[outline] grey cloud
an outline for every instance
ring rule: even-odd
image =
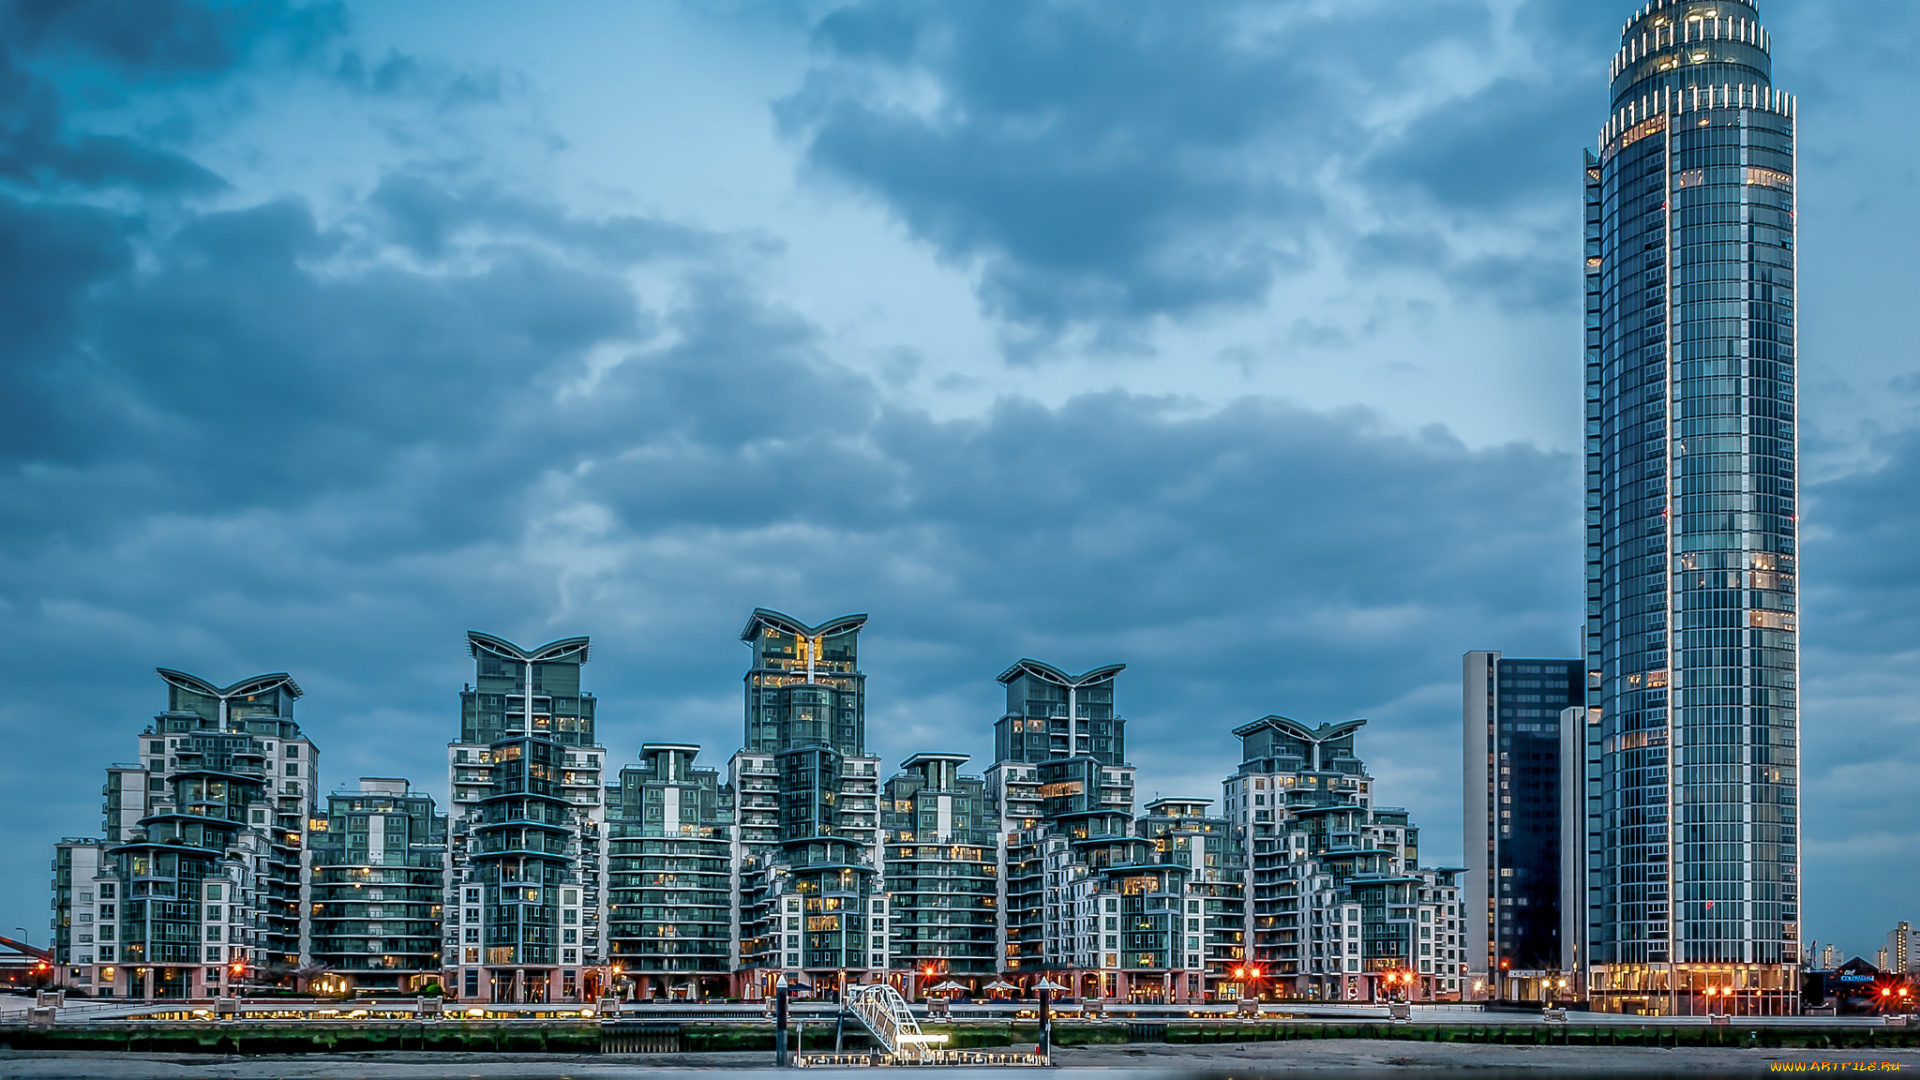
[[[291,3],[286,0],[241,0],[232,3],[195,0],[9,0],[0,6],[0,38],[17,50],[66,59],[75,56],[107,65],[134,81],[168,81],[217,75],[237,65],[266,43],[281,45],[295,55],[308,54],[344,30],[344,7],[337,3]]]
[[[1398,236],[1399,227],[1345,222],[1340,207],[1359,197],[1401,214],[1425,208],[1467,229],[1509,224],[1516,213],[1572,192],[1579,144],[1541,138],[1542,131],[1584,131],[1604,95],[1589,71],[1559,67],[1568,39],[1607,19],[1567,16],[1566,5],[1528,4],[1516,18],[1545,70],[1501,79],[1387,139],[1364,128],[1365,113],[1393,95],[1419,92],[1427,73],[1418,61],[1443,43],[1474,55],[1491,52],[1493,31],[1487,6],[1468,2],[1316,11],[1303,6],[1209,5],[1175,11],[1154,5],[1058,3],[1016,5],[855,4],[834,10],[816,28],[819,59],[804,86],[777,107],[786,130],[802,142],[810,168],[873,195],[947,259],[980,266],[982,302],[998,317],[1044,339],[1077,325],[1102,326],[1124,342],[1126,325],[1257,302],[1288,275],[1307,269],[1315,237],[1421,249],[1421,266],[1468,290],[1505,292],[1518,304],[1540,302],[1549,253],[1493,263],[1457,254],[1441,234]],[[937,99],[915,90],[913,106],[889,104],[889,87],[918,78],[934,87]],[[1328,162],[1345,162],[1333,199],[1323,187]],[[1561,302],[1568,290],[1551,286],[1544,296]]]
[[[612,264],[630,264],[661,257],[713,254],[718,238],[683,225],[636,216],[590,219],[577,218],[558,206],[472,184],[459,191],[420,175],[397,173],[383,177],[368,199],[369,205],[385,217],[390,237],[424,258],[440,259],[469,238],[484,242],[492,239],[535,240],[556,245],[574,255],[590,255]]]
[[[131,257],[126,223],[110,213],[86,207],[41,207],[0,195],[0,435],[0,458],[76,453],[87,417],[73,397],[80,375],[71,364],[86,295],[126,269]]]
[[[203,195],[217,191],[225,185],[219,177],[184,156],[122,136],[92,135],[70,131],[57,93],[49,81],[16,64],[9,52],[0,48],[0,178],[28,188],[126,186],[154,194]]]
[[[1920,710],[1911,691],[1920,671],[1920,568],[1911,557],[1920,517],[1913,493],[1920,490],[1920,427],[1882,435],[1874,447],[1881,462],[1874,468],[1808,485],[1802,520],[1808,524],[1801,546],[1803,669],[1803,802],[1810,869],[1847,883],[1848,896],[1815,893],[1814,926],[1878,929],[1908,915],[1915,887],[1912,876],[1889,868],[1914,865],[1909,855],[1920,847],[1911,825],[1915,774],[1920,774]]]

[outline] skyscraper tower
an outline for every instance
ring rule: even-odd
[[[1799,947],[1794,135],[1795,101],[1771,85],[1770,37],[1752,0],[1656,0],[1634,13],[1612,64],[1611,113],[1586,164],[1588,670],[1597,710],[1601,808],[1589,855],[1592,992],[1597,1008],[1689,1013],[1709,1008],[1706,990],[1732,990],[1743,1012],[1792,1011]]]

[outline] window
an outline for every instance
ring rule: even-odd
[[[290,776],[295,776],[299,775],[299,767],[297,763],[289,762],[285,766],[285,775]]]
[[[286,744],[284,748],[285,757],[294,758],[299,756],[299,746],[296,744]]]

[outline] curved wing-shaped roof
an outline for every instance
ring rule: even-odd
[[[1112,664],[1092,669],[1078,676],[1072,675],[1052,665],[1028,658],[1022,658],[997,677],[1002,684],[1009,683],[1024,673],[1033,675],[1041,679],[1061,686],[1074,688],[1111,680],[1125,668],[1126,664]]]
[[[1234,729],[1233,733],[1243,738],[1265,727],[1272,727],[1309,742],[1325,742],[1357,730],[1369,721],[1360,718],[1334,723],[1327,723],[1315,728],[1283,716],[1270,715],[1261,719]]]
[[[484,652],[519,662],[549,661],[567,658],[569,653],[578,652],[577,661],[584,663],[590,658],[589,637],[579,636],[554,640],[531,650],[527,650],[503,638],[470,629],[467,634],[469,653],[477,657]]]
[[[221,699],[263,693],[284,686],[295,699],[303,696],[303,692],[290,675],[284,672],[259,674],[239,681],[227,687],[220,687],[192,674],[162,667],[155,670],[168,683],[190,691]]]
[[[859,630],[864,626],[869,616],[864,613],[843,615],[814,626],[810,626],[785,613],[763,608],[755,608],[740,635],[741,642],[753,642],[763,628],[769,627],[787,633],[810,638]]]

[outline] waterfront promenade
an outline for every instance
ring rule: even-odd
[[[21,999],[0,999],[0,1079],[197,1077],[272,1080],[384,1078],[616,1076],[665,1069],[715,1068],[771,1072],[772,1025],[760,1006],[723,1004],[625,1005],[615,1015],[597,1016],[579,1006],[443,1006],[440,1015],[418,1013],[423,1003],[243,1001],[223,1020],[208,1003],[73,1002],[30,1026]],[[1745,1076],[1764,1071],[1920,1071],[1920,1028],[1903,1017],[1647,1018],[1573,1012],[1561,1016],[1456,1005],[1414,1007],[1396,1024],[1386,1006],[1287,1003],[1249,1020],[1221,1010],[1131,1006],[1088,1017],[1069,1003],[1054,1027],[1054,1065],[1117,1074],[1259,1076],[1309,1070],[1425,1072],[1467,1069],[1488,1076],[1544,1070],[1603,1075]],[[925,1018],[928,1029],[947,1033],[953,1047],[1031,1049],[1037,1035],[1030,1004],[955,1006],[951,1017]],[[796,1050],[828,1051],[838,1034],[852,1051],[866,1044],[853,1023],[836,1030],[834,1005],[802,1002],[794,1010]]]
[[[1806,1071],[1920,1073],[1920,1049],[1866,1050],[1596,1048],[1430,1044],[1375,1040],[1329,1041],[1198,1046],[1120,1046],[1060,1049],[1053,1055],[1059,1073],[1096,1075],[1107,1079],[1199,1076],[1253,1078],[1301,1073],[1419,1077],[1467,1071],[1484,1080],[1514,1075],[1683,1076],[1696,1080]],[[229,1057],[0,1052],[0,1080],[469,1080],[580,1080],[696,1070],[726,1070],[757,1077],[792,1076],[796,1070],[774,1070],[767,1052],[612,1056],[525,1056],[402,1053],[398,1054]],[[946,1076],[1008,1075],[1006,1070],[948,1069]]]

